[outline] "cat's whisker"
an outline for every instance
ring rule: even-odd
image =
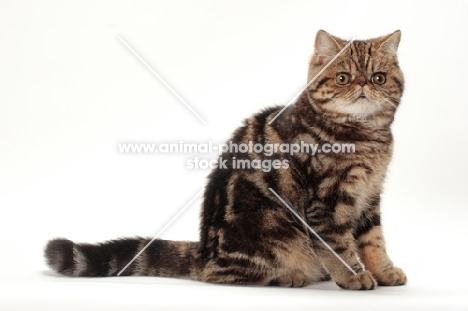
[[[385,98],[382,99],[392,105],[396,110],[397,108],[396,104],[391,101],[389,100],[391,99]]]

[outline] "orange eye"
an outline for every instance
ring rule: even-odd
[[[337,75],[336,73],[335,80],[336,84],[341,85],[345,85],[350,83],[351,81],[351,75],[348,73],[338,73]]]
[[[386,81],[386,75],[383,73],[374,73],[371,78],[371,82],[375,84],[380,85],[384,84]]]

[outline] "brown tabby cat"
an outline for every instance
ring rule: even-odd
[[[393,141],[390,128],[403,91],[403,75],[399,68],[396,54],[401,35],[400,31],[374,39],[349,43],[321,30],[317,33],[314,53],[310,62],[308,81],[312,80],[342,49],[346,48],[308,87],[299,97],[297,101],[269,124],[283,107],[270,108],[246,120],[245,125],[236,130],[231,141],[238,144],[300,144],[355,143],[355,153],[310,153],[302,152],[292,155],[278,151],[269,156],[262,153],[233,151],[222,153],[227,165],[213,170],[208,178],[201,217],[201,238],[199,242],[155,240],[121,275],[177,277],[215,283],[288,286],[297,287],[331,278],[342,288],[357,290],[373,289],[378,285],[401,285],[406,283],[406,276],[401,269],[394,267],[386,253],[380,218],[380,195],[385,174],[392,155]],[[48,264],[55,270],[68,276],[114,276],[151,240],[143,238],[113,240],[98,245],[80,244],[64,239],[56,239],[49,242],[45,251]],[[357,274],[354,274],[292,215],[269,188],[279,194]],[[289,165],[266,171],[261,169],[233,167],[233,158],[245,160],[278,160]]]

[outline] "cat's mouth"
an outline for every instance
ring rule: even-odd
[[[356,98],[355,102],[357,102],[362,99],[368,99],[367,96],[363,93],[365,92],[361,92],[361,94]]]

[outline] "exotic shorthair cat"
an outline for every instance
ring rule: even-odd
[[[294,155],[276,150],[269,156],[261,153],[228,151],[222,154],[227,166],[215,168],[209,175],[204,194],[199,242],[155,240],[121,275],[175,277],[215,283],[299,287],[331,278],[341,288],[356,290],[368,290],[380,285],[392,286],[405,284],[407,279],[403,271],[393,265],[386,252],[380,217],[380,195],[393,147],[391,125],[403,92],[404,78],[397,61],[397,50],[401,35],[400,31],[374,39],[359,41],[346,41],[319,30],[316,36],[314,52],[310,60],[308,81],[313,81],[302,93],[294,104],[287,108],[271,123],[283,107],[275,107],[261,111],[245,121],[244,125],[235,131],[230,141],[234,143],[275,144],[355,144],[355,153],[312,153],[300,152]],[[64,239],[51,239],[45,250],[46,262],[57,272],[70,276],[115,276],[151,239],[146,238],[130,238],[110,241],[99,244],[83,244]],[[267,171],[255,168],[237,168],[232,165],[234,158],[246,160],[278,160],[289,165]],[[279,195],[333,249],[334,254],[296,218],[270,189]],[[336,254],[348,264],[348,268],[340,261]]]

